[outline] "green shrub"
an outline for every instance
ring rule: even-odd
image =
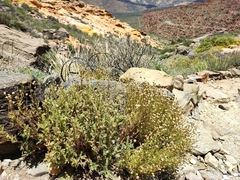
[[[21,22],[17,20],[12,20],[11,23],[11,27],[13,27],[18,30],[25,31],[27,30],[27,28],[24,23]]]
[[[11,22],[12,18],[10,14],[6,12],[0,12],[0,24],[3,24],[9,26],[11,25]]]
[[[114,101],[110,99],[110,93],[107,89],[104,93],[101,89],[96,90],[89,86],[82,88],[82,86],[77,86],[65,91],[63,88],[55,89],[52,87],[47,97],[42,103],[41,108],[36,101],[31,107],[23,107],[23,102],[24,92],[18,99],[18,112],[14,111],[10,112],[10,116],[13,120],[14,125],[18,128],[22,143],[22,150],[29,155],[33,156],[40,150],[45,153],[45,160],[55,165],[61,169],[67,165],[77,168],[79,166],[92,172],[96,171],[101,174],[107,177],[113,176],[112,172],[122,163],[122,158],[126,149],[133,148],[127,137],[123,137],[122,132],[127,119],[122,112],[124,109],[119,110],[122,98],[117,97]],[[11,103],[11,97],[8,97]]]
[[[7,6],[11,8],[13,8],[13,7],[10,0],[2,0],[2,4],[5,6]]]
[[[240,53],[238,52],[234,52],[226,54],[221,54],[218,52],[214,52],[212,53],[208,53],[202,56],[197,57],[199,58],[199,59],[194,66],[195,71],[209,70],[214,71],[225,71],[229,69],[230,67],[235,66],[235,67],[240,65]]]
[[[185,153],[190,151],[192,143],[190,126],[185,121],[182,116],[182,113],[179,107],[175,104],[173,99],[162,94],[160,90],[152,86],[145,84],[138,86],[136,84],[128,86],[127,101],[127,107],[128,111],[131,115],[127,128],[130,135],[134,139],[135,145],[135,149],[130,149],[125,155],[125,161],[128,171],[135,177],[142,175],[151,175],[157,172],[161,173],[166,172],[170,175],[174,172],[180,163],[183,162]]]
[[[101,90],[95,90],[90,87],[83,89],[80,87],[73,87],[66,91],[61,89],[56,93],[57,97],[52,97],[45,100],[42,108],[49,108],[42,116],[42,123],[38,126],[43,130],[39,137],[42,139],[46,139],[45,143],[48,150],[46,157],[47,160],[61,167],[69,163],[73,167],[81,166],[84,168],[89,168],[90,171],[96,171],[106,176],[110,176],[112,171],[116,168],[121,161],[121,158],[127,148],[132,147],[128,142],[127,137],[121,137],[122,129],[126,119],[121,112],[116,110],[119,108],[119,99],[114,102],[109,99],[109,92],[101,92]]]
[[[18,68],[15,70],[13,71],[17,72],[21,72],[20,73],[33,75],[35,77],[39,80],[43,80],[47,75],[48,77],[48,74],[43,72],[44,71],[40,71],[40,70],[28,67],[24,67],[22,68]]]
[[[171,69],[162,63],[160,62],[154,61],[156,62],[152,62],[154,63],[150,66],[150,69],[155,69],[156,70],[163,71],[168,74],[172,76],[174,76],[174,74],[172,70],[173,69]]]
[[[166,52],[170,53],[168,52],[175,52],[176,48],[172,47],[164,47],[166,48],[162,49],[159,50],[161,54],[165,54]]]
[[[0,12],[0,24],[3,24],[13,28],[18,29],[16,30],[26,31],[27,28],[26,28],[25,24],[20,22],[21,21],[15,20],[16,17],[15,16],[10,14],[6,12]]]
[[[87,85],[83,87],[82,85],[72,87],[67,90],[51,87],[41,104],[32,94],[28,95],[22,89],[20,94],[15,97],[8,96],[10,107],[10,116],[14,125],[18,130],[17,140],[20,141],[23,152],[33,157],[44,156],[46,161],[60,168],[72,167],[76,168],[80,167],[85,169],[90,172],[97,172],[106,177],[112,177],[118,172],[126,170],[131,174],[133,178],[144,175],[151,175],[157,172],[166,172],[171,175],[176,169],[180,162],[184,161],[184,154],[189,151],[192,143],[190,127],[183,120],[180,108],[175,104],[173,100],[161,93],[159,89],[148,85],[129,84],[127,88],[126,94],[122,96],[115,94],[107,88],[104,92],[100,87],[96,88]],[[28,107],[24,106],[24,100],[26,96],[30,96],[32,100],[33,104]],[[17,106],[18,111],[13,110]]]
[[[200,45],[199,45],[195,51],[197,53],[199,53],[204,52],[209,50],[213,47],[229,47],[229,45],[236,45],[240,43],[233,37],[231,36],[213,36],[215,37],[210,37],[203,40]]]
[[[192,42],[191,41],[191,40],[183,38],[179,38],[179,39],[174,40],[176,39],[171,40],[171,44],[173,45],[178,44],[183,44],[185,46],[189,47]]]
[[[29,12],[33,11],[32,10],[32,9],[28,4],[24,3],[20,5],[22,6],[21,7],[25,10]]]
[[[184,76],[190,74],[194,73],[195,71],[195,66],[198,62],[198,60],[196,59],[190,59],[186,57],[182,56],[177,56],[174,58],[170,59],[166,62],[166,66],[173,71],[175,75],[176,75],[180,74]]]
[[[159,57],[162,59],[165,59],[169,57],[169,55],[167,54],[163,54]]]

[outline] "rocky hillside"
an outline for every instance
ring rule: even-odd
[[[13,2],[21,4],[24,3],[28,4],[30,7],[37,8],[40,13],[47,17],[48,16],[54,17],[56,19],[61,23],[68,25],[74,25],[80,30],[89,34],[96,34],[103,35],[110,34],[115,35],[121,37],[126,37],[126,33],[130,35],[132,39],[136,39],[141,40],[142,38],[149,39],[146,34],[138,31],[129,26],[127,23],[124,23],[112,17],[112,15],[107,11],[99,8],[92,5],[87,4],[81,1],[76,1],[70,2],[72,1],[48,0],[37,0],[33,1],[29,0],[13,0]]]
[[[203,34],[212,33],[218,33],[228,31],[232,31],[236,30],[240,28],[240,0],[208,0],[210,1],[199,3],[193,3],[186,5],[179,6],[171,8],[155,10],[153,11],[147,12],[142,16],[143,26],[146,31],[153,32],[167,38],[193,37],[195,37]]]
[[[82,0],[86,3],[92,4],[100,7],[106,9],[112,13],[120,13],[133,12],[146,10],[154,8],[175,6],[175,5],[183,3],[189,3],[197,1],[195,0]],[[203,1],[205,0],[201,0],[199,1]]]

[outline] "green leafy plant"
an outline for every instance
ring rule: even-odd
[[[240,43],[233,37],[231,36],[215,36],[211,37],[204,39],[194,52],[199,53],[204,52],[209,50],[213,47],[229,47],[229,45],[236,45]]]
[[[126,90],[126,94],[116,94],[114,89],[105,88],[105,91],[99,86],[93,88],[91,85],[84,85],[82,84],[66,90],[62,88],[51,87],[45,94],[45,99],[40,102],[34,97],[34,92],[27,94],[21,89],[20,94],[16,94],[16,97],[8,96],[9,102],[10,116],[14,125],[18,130],[18,135],[14,138],[21,142],[21,147],[24,153],[31,157],[43,156],[47,162],[53,164],[60,169],[64,169],[67,167],[79,168],[80,167],[91,173],[95,172],[106,177],[113,177],[117,172],[128,171],[134,178],[138,176],[147,176],[159,172],[168,172],[170,175],[184,158],[184,154],[190,150],[191,144],[191,131],[188,125],[182,119],[181,111],[172,99],[162,94],[160,90],[147,84],[141,85],[133,84],[129,84]],[[24,106],[24,99],[29,96],[33,103],[29,107]]]
[[[191,40],[183,38],[177,38],[179,39],[174,40],[176,39],[172,39],[171,42],[172,45],[179,44],[183,44],[185,46],[189,47],[192,42],[191,41]]]
[[[43,71],[38,70],[38,69],[28,67],[24,67],[22,68],[18,68],[13,71],[16,72],[20,72],[20,73],[33,75],[35,77],[39,80],[43,80],[48,74],[43,72]]]
[[[160,70],[158,71],[163,71],[168,74],[172,76],[174,76],[174,72],[167,66],[163,63],[161,62],[155,61],[155,63],[154,61],[150,67],[151,69]]]
[[[90,87],[83,88],[79,87],[73,87],[66,91],[62,89],[58,90],[57,97],[49,98],[44,101],[44,106],[48,107],[50,111],[46,111],[42,118],[43,123],[38,125],[42,130],[42,134],[39,135],[41,139],[47,138],[45,143],[47,147],[48,151],[46,155],[47,160],[61,167],[69,163],[73,167],[77,167],[80,165],[84,168],[89,168],[90,171],[96,171],[107,176],[111,175],[111,171],[118,166],[116,163],[120,163],[122,155],[131,144],[128,144],[127,137],[121,137],[122,126],[126,120],[122,113],[116,110],[119,105],[119,102],[110,101],[109,92],[103,92],[102,94],[100,90],[95,90]],[[67,98],[69,103],[65,102]]]
[[[5,6],[12,8],[13,7],[10,0],[2,0],[1,3]]]
[[[136,84],[128,87],[129,89],[127,95],[127,108],[131,116],[127,128],[128,132],[135,142],[135,149],[130,149],[125,155],[125,160],[126,166],[130,173],[135,177],[143,175],[151,175],[157,172],[161,173],[166,172],[172,174],[178,165],[183,162],[185,153],[191,150],[192,141],[191,138],[191,126],[183,119],[181,110],[170,97],[163,95],[162,91],[154,87],[147,84],[137,86]]]
[[[0,12],[0,23],[3,24],[4,24],[10,27],[17,29],[17,30],[26,31],[27,28],[26,28],[25,24],[16,19],[16,16],[8,13],[6,12]]]
[[[6,12],[0,12],[0,24],[6,24],[4,25],[10,26],[11,24],[11,19],[12,19],[10,14]]]
[[[22,90],[17,98],[17,106],[18,112],[14,111],[14,104],[11,96],[8,96],[10,107],[10,117],[12,118],[14,125],[19,131],[19,139],[22,143],[22,151],[28,155],[34,156],[40,153],[45,153],[45,160],[53,164],[60,169],[66,166],[77,167],[81,167],[91,172],[97,172],[107,177],[113,176],[113,171],[117,172],[117,168],[122,162],[122,157],[126,150],[133,147],[128,137],[121,135],[127,118],[122,111],[125,109],[120,109],[121,102],[121,98],[117,97],[113,100],[110,99],[110,94],[109,90],[103,91],[100,89],[95,89],[90,86],[85,87],[81,86],[76,86],[66,90],[62,88],[57,88],[51,87],[50,91],[40,107],[38,102],[33,100],[33,104],[29,107],[24,107],[23,104],[25,95]],[[30,95],[32,99],[34,97]]]

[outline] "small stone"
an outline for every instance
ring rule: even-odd
[[[35,176],[40,176],[48,173],[48,167],[46,163],[41,163],[39,164],[35,167],[33,167],[29,169],[28,169],[27,173],[31,175],[37,177]]]
[[[60,174],[61,170],[62,169],[58,168],[55,164],[50,163],[48,169],[49,174],[53,176],[55,176],[59,174]]]
[[[229,106],[222,104],[221,103],[218,107],[223,110],[229,110]]]
[[[231,162],[227,161],[224,162],[228,169],[228,173],[232,174],[232,171],[234,167],[233,166]]]
[[[213,156],[212,155],[210,152],[206,154],[204,159],[206,163],[215,168],[217,168],[219,164],[217,159]]]
[[[11,159],[4,159],[2,163],[1,164],[6,167],[9,166],[12,161]]]
[[[199,174],[198,175],[191,172],[187,174],[185,178],[187,180],[203,180],[202,176]]]
[[[220,149],[219,153],[223,155],[229,155],[230,153],[228,150],[224,149]]]
[[[198,162],[194,159],[192,157],[190,160],[190,163],[194,165],[195,164]]]
[[[219,170],[222,174],[227,175],[228,174],[224,163],[223,163],[222,159],[219,159]]]
[[[181,167],[181,172],[183,172],[185,174],[192,173],[196,173],[196,169],[192,166],[187,164],[182,166]]]
[[[238,173],[233,173],[233,176],[236,177],[240,177],[240,174]]]
[[[216,141],[214,141],[211,134],[203,127],[202,127],[198,130],[200,130],[199,134],[198,132],[196,138],[197,140],[195,144],[193,146],[193,154],[197,156],[201,156],[207,154],[209,152],[218,152],[221,148],[221,144],[220,144]]]
[[[3,171],[1,175],[0,174],[0,179],[2,180],[7,179],[7,175],[6,171]]]
[[[238,162],[237,161],[233,156],[229,155],[225,155],[227,161],[228,161],[234,166],[236,166]]]
[[[199,121],[201,120],[200,113],[199,114],[199,109],[197,107],[193,109],[191,113],[191,117],[196,120]]]
[[[0,163],[0,176],[2,174],[4,170],[2,165]]]
[[[205,170],[200,171],[200,172],[202,176],[205,180],[221,180],[222,178],[222,173],[218,171],[218,170],[214,168],[209,167],[207,168],[209,169]]]
[[[177,75],[173,80],[173,84],[174,88],[179,90],[183,90],[184,79],[182,75]]]
[[[224,159],[224,156],[223,155],[219,153],[215,153],[214,155],[218,160],[223,159]]]
[[[223,175],[223,180],[229,180],[230,179],[228,175]]]

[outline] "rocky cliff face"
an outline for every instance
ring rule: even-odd
[[[40,13],[46,16],[51,16],[59,20],[62,24],[74,25],[80,30],[89,34],[93,34],[95,33],[101,35],[112,34],[121,37],[126,37],[126,33],[130,35],[132,39],[136,39],[141,40],[142,38],[149,39],[149,37],[144,33],[142,33],[132,28],[126,23],[124,23],[112,17],[112,15],[107,11],[99,8],[92,5],[87,4],[81,1],[72,1],[64,0],[66,1],[56,0],[14,0],[12,1],[20,4],[25,3],[32,7],[37,8]]]
[[[146,12],[142,18],[143,22],[143,26],[146,31],[150,31],[158,34],[166,38],[194,37],[199,36],[203,34],[210,33],[219,33],[221,32],[238,30],[240,27],[240,0],[208,0],[207,2],[197,3],[193,3],[186,5],[179,6],[171,8],[156,10],[150,12]]]

